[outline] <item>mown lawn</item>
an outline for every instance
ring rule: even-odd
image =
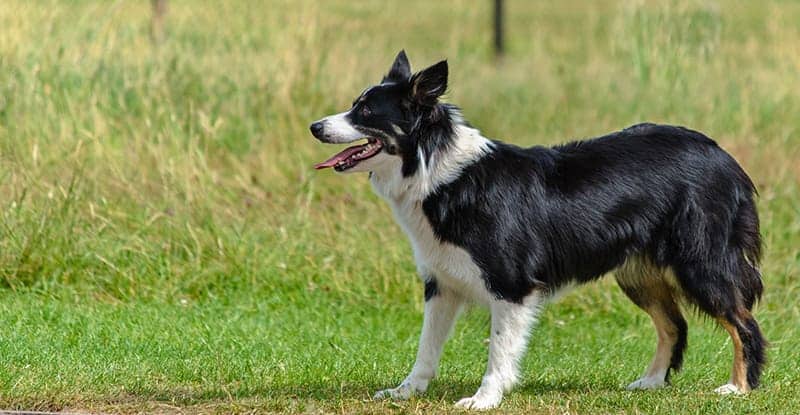
[[[489,315],[478,307],[467,311],[447,346],[440,375],[425,396],[399,403],[370,401],[373,391],[397,384],[412,366],[422,314],[422,293],[406,238],[363,177],[316,172],[310,167],[333,152],[307,134],[308,122],[345,108],[364,87],[379,80],[398,50],[405,47],[416,69],[446,57],[451,69],[449,101],[462,105],[466,117],[488,136],[524,145],[548,144],[597,135],[643,121],[682,124],[708,133],[739,160],[757,184],[766,256],[762,267],[767,291],[756,313],[771,346],[762,388],[744,397],[715,395],[711,391],[728,379],[731,342],[711,321],[692,316],[685,366],[666,390],[627,393],[623,388],[644,370],[654,349],[655,335],[648,317],[627,301],[610,279],[576,290],[545,310],[524,362],[524,380],[498,411],[526,413],[800,413],[800,77],[800,3],[784,1],[560,2],[508,1],[508,54],[501,63],[492,59],[489,1],[205,1],[170,0],[163,42],[151,42],[149,1],[4,1],[0,9],[0,409],[170,413],[286,412],[399,413],[456,412],[451,403],[474,392],[485,368]]]

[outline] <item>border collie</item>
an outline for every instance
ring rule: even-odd
[[[395,388],[379,391],[374,398],[404,399],[426,390],[438,367],[443,346],[464,303],[474,300],[490,307],[491,321],[488,366],[476,394],[458,401],[456,406],[474,409],[494,408],[519,378],[518,364],[525,351],[528,335],[543,304],[565,287],[598,279],[611,270],[624,293],[651,317],[658,337],[654,358],[642,377],[630,384],[627,389],[650,389],[668,385],[670,371],[679,371],[687,340],[687,324],[680,307],[689,304],[716,320],[733,339],[733,367],[729,382],[715,390],[721,394],[744,393],[756,387],[765,361],[766,343],[750,310],[763,293],[759,267],[761,246],[754,185],[734,159],[709,138],[699,132],[676,126],[639,124],[605,136],[552,147],[523,148],[486,138],[463,119],[458,107],[439,101],[447,88],[448,66],[445,60],[414,74],[402,50],[381,82],[363,91],[345,112],[323,118],[309,126],[313,136],[325,143],[349,143],[366,138],[366,143],[347,148],[314,167],[346,172],[368,172],[374,190],[390,204],[397,221],[410,239],[420,279],[424,282],[424,319],[416,361],[409,375]]]

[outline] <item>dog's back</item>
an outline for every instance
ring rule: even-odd
[[[603,137],[549,148],[539,147],[525,149],[497,142],[494,150],[465,169],[457,179],[437,189],[423,204],[426,215],[440,238],[464,247],[487,267],[502,266],[494,274],[503,276],[504,283],[491,283],[501,296],[517,300],[537,286],[557,287],[568,282],[584,282],[600,276],[622,264],[628,256],[644,254],[660,266],[680,266],[685,262],[717,262],[724,257],[745,258],[754,266],[761,256],[753,184],[734,160],[710,139],[699,133],[679,127],[643,124]],[[760,286],[747,292],[748,306],[760,293]],[[491,260],[499,252],[505,253],[500,261]]]

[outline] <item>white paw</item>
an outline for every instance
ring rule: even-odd
[[[667,385],[667,384],[663,378],[655,377],[643,377],[633,382],[627,386],[626,390],[640,390],[655,389],[663,387]]]
[[[481,410],[485,410],[495,408],[499,405],[502,399],[502,394],[486,394],[479,391],[473,396],[461,399],[454,406],[466,409]]]
[[[397,387],[383,390],[376,392],[372,399],[379,400],[386,399],[390,398],[396,400],[407,400],[418,392],[420,392],[409,383],[404,382]]]
[[[714,392],[721,395],[728,395],[732,394],[737,395],[743,394],[743,392],[736,386],[732,384],[728,383],[728,384],[723,385],[715,389]]]

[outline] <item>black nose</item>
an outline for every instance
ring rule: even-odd
[[[318,121],[319,122],[315,122],[310,125],[310,130],[313,136],[320,139],[323,131],[323,123]]]

